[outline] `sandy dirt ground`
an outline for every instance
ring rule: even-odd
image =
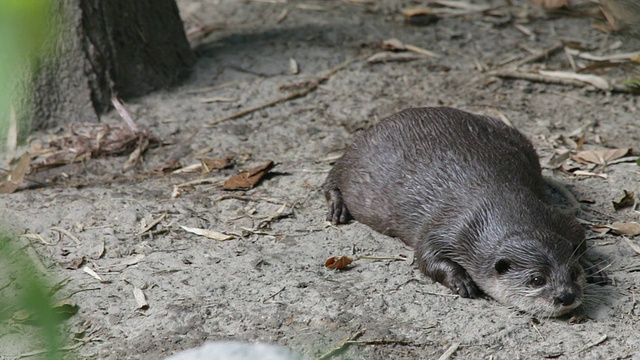
[[[400,10],[425,4],[419,1],[296,1],[178,0],[188,28],[200,21],[217,26],[197,47],[199,59],[190,78],[183,85],[126,103],[137,123],[163,140],[166,145],[148,150],[140,167],[123,173],[126,156],[99,158],[36,175],[59,185],[23,190],[0,197],[0,214],[15,234],[38,234],[50,244],[31,238],[21,238],[37,255],[54,282],[70,278],[57,296],[71,295],[80,311],[64,323],[67,335],[85,334],[85,343],[75,351],[81,359],[157,359],[211,340],[259,341],[284,345],[312,360],[326,353],[346,338],[362,334],[335,359],[434,359],[451,349],[453,358],[468,359],[640,359],[639,255],[622,236],[593,231],[591,226],[636,221],[639,215],[630,208],[615,211],[611,203],[625,190],[638,192],[639,168],[632,160],[593,166],[566,161],[561,169],[549,169],[551,156],[572,148],[584,133],[584,150],[637,147],[640,140],[640,99],[632,94],[583,86],[561,85],[489,76],[481,70],[501,69],[561,41],[597,55],[638,51],[639,42],[598,31],[589,17],[547,16],[527,1],[475,3],[495,7],[495,12],[447,13],[423,27],[406,24]],[[321,186],[333,160],[348,146],[353,132],[370,127],[384,117],[405,108],[444,105],[507,119],[534,141],[547,175],[562,182],[582,200],[585,212],[579,215],[586,227],[591,256],[606,265],[615,285],[591,288],[582,320],[536,319],[489,300],[462,299],[422,275],[412,262],[413,252],[398,240],[377,234],[362,224],[327,226]],[[308,94],[210,127],[206,123],[303,89],[327,71],[350,59],[354,61],[333,74]],[[220,158],[235,154],[235,166],[220,171],[157,175],[150,171],[176,160],[182,167],[199,163],[201,158]],[[231,176],[272,160],[277,164],[256,188],[245,192],[222,191],[220,186]],[[368,57],[381,51],[381,41],[392,38],[438,54],[438,58],[410,52],[406,61],[367,62]],[[582,67],[590,63],[561,49],[548,56],[522,64],[519,69],[571,70],[571,61]],[[0,358],[12,358],[41,346],[25,339],[20,328],[1,337]],[[398,260],[358,260],[345,272],[325,269],[325,260],[334,255],[392,257]],[[181,226],[206,229],[235,236],[224,242],[186,232]],[[595,69],[609,79],[624,79],[624,68]],[[140,309],[133,296],[134,287],[145,293],[149,308]],[[82,267],[72,270],[59,264],[84,256]],[[577,168],[603,176],[577,176],[570,173]],[[105,115],[104,123],[120,124],[116,113]],[[102,283],[81,269],[87,265],[103,279]],[[180,197],[172,197],[175,185],[192,182],[179,188]],[[300,73],[292,74],[291,58],[295,60]],[[58,232],[54,227],[65,230],[76,238]]]

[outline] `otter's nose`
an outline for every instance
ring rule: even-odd
[[[564,306],[568,306],[574,303],[576,297],[575,294],[566,292],[567,293],[563,293],[558,296],[554,298],[554,300],[557,304],[561,304]]]

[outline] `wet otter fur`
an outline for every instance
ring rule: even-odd
[[[501,302],[537,316],[558,316],[568,313],[582,303],[585,282],[603,282],[607,277],[587,260],[584,231],[574,217],[552,207],[544,201],[544,183],[537,155],[532,145],[524,135],[499,120],[446,107],[408,109],[386,118],[370,129],[356,134],[352,145],[332,168],[323,187],[328,206],[327,220],[335,224],[347,223],[351,217],[381,233],[399,238],[415,249],[416,262],[425,274],[463,297],[479,298],[483,292]]]

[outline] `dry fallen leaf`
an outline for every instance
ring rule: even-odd
[[[0,194],[5,194],[12,193],[19,187],[23,180],[25,175],[29,171],[31,158],[30,154],[27,152],[22,155],[8,176],[4,179],[0,185]]]
[[[137,309],[145,310],[149,308],[149,305],[146,299],[146,297],[143,291],[139,288],[134,286],[133,289],[133,294],[137,304]]]
[[[605,179],[609,178],[607,174],[588,172],[590,171],[577,170],[575,171],[573,171],[572,174],[576,176],[595,177],[599,177]]]
[[[343,269],[354,261],[355,261],[355,259],[347,256],[333,256],[326,260],[325,264],[325,268],[326,267],[330,269],[335,269],[339,270]]]
[[[640,3],[636,0],[629,0],[625,1],[617,0],[600,0],[600,9],[606,20],[609,26],[609,29],[602,29],[606,31],[612,30],[615,31],[626,29],[637,33],[640,28]]]
[[[562,152],[553,154],[553,155],[545,165],[545,167],[553,169],[557,169],[558,168],[568,159],[569,159],[571,152],[569,150]]]
[[[67,319],[76,314],[79,308],[77,304],[73,301],[69,299],[58,301],[53,304],[51,309],[54,314],[59,315],[59,318],[63,319]],[[13,313],[11,318],[14,322],[21,323],[29,323],[38,321],[38,320],[34,313],[30,311],[24,310],[18,310]]]
[[[180,163],[176,160],[175,159],[158,166],[149,169],[150,172],[155,173],[168,173],[180,168],[182,168],[181,167]]]
[[[140,262],[146,257],[144,254],[137,254],[133,256],[132,256],[121,263],[114,266],[124,266],[126,267],[138,264]]]
[[[637,253],[640,254],[640,245],[636,244],[635,242],[628,238],[627,237],[623,237],[623,238],[628,245]]]
[[[84,256],[83,256],[75,258],[69,261],[60,263],[60,266],[66,269],[75,270],[79,268],[83,264],[85,260]]]
[[[367,62],[371,64],[377,63],[396,62],[412,61],[415,60],[425,58],[425,56],[420,54],[407,52],[402,52],[398,53],[387,51],[376,53],[367,58]]]
[[[82,270],[88,274],[101,282],[105,282],[104,281],[94,270],[87,266],[84,266]]]
[[[610,232],[611,229],[608,226],[604,225],[593,225],[590,229],[601,234],[605,234],[609,232]]]
[[[608,226],[613,233],[620,235],[640,235],[640,223],[636,222],[615,222]]]
[[[173,171],[172,174],[176,174],[185,173],[195,172],[201,170],[203,166],[202,163],[195,163],[197,164],[192,164],[178,169]]]
[[[223,190],[247,190],[251,189],[256,186],[259,181],[265,176],[274,165],[274,162],[270,160],[266,163],[262,165],[245,172],[239,174],[230,178],[226,181],[222,187]]]
[[[546,9],[552,10],[557,9],[564,8],[569,9],[571,4],[569,0],[533,0],[534,3]]]
[[[391,39],[384,40],[382,44],[382,49],[395,52],[406,51],[410,51],[415,53],[433,57],[439,57],[439,55],[431,51],[412,45],[403,43],[403,42],[396,38],[389,38]],[[370,60],[373,56],[369,58]]]
[[[224,97],[210,97],[212,98],[208,98],[202,99],[199,101],[202,103],[207,103],[226,102],[234,102],[238,100],[234,98]]]
[[[607,91],[611,89],[611,84],[604,78],[599,76],[587,74],[580,74],[572,72],[566,71],[554,71],[538,70],[539,74],[559,79],[571,80],[575,80],[592,85],[599,89]]]
[[[156,137],[146,130],[141,129],[134,123],[130,123],[132,119],[125,109],[121,108],[123,119],[128,124],[124,125],[117,125],[86,123],[69,123],[69,131],[63,135],[51,137],[45,147],[36,143],[31,147],[34,157],[33,167],[35,170],[54,167],[102,156],[117,156],[129,154],[128,166],[140,163],[140,157],[150,145],[156,146],[162,143],[160,139]]]
[[[232,166],[234,163],[235,155],[228,155],[227,157],[214,159],[208,158],[202,158],[201,161],[204,172],[208,173],[214,170],[218,170],[226,168]]]
[[[438,17],[432,9],[424,7],[417,7],[403,10],[402,9],[402,13],[405,18],[405,20],[408,24],[418,26],[426,26],[431,24],[437,21]]]
[[[13,314],[11,318],[13,321],[20,323],[25,322],[32,319],[33,315],[33,313],[25,310],[18,310],[13,313]]]
[[[295,75],[299,73],[299,67],[297,62],[294,58],[290,58],[289,61],[289,69],[290,73]]]
[[[629,154],[633,150],[630,148],[619,148],[617,149],[610,149],[596,150],[582,151],[577,153],[573,158],[575,161],[586,164],[590,163],[600,165],[605,165],[611,161],[616,159],[621,158]]]
[[[230,240],[235,238],[236,236],[232,235],[228,235],[218,232],[211,230],[204,229],[198,228],[194,228],[183,226],[179,226],[186,231],[197,235],[202,236],[219,241],[225,241]]]
[[[76,302],[70,299],[64,299],[59,301],[58,301],[53,304],[53,312],[61,316],[63,319],[67,319],[78,312],[79,308]]]
[[[633,206],[635,202],[635,196],[634,192],[630,192],[626,190],[623,190],[624,194],[619,200],[613,200],[612,202],[613,206],[616,211],[623,208],[631,206]]]

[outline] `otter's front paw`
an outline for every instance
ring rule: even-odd
[[[340,190],[336,189],[333,189],[326,192],[325,196],[327,200],[328,212],[326,219],[328,221],[335,225],[340,224],[344,224],[348,222],[350,218],[350,215],[344,202]]]
[[[482,296],[482,292],[475,283],[466,272],[467,271],[462,270],[462,272],[458,272],[451,274],[449,274],[446,285],[455,293],[464,298],[478,298]]]

